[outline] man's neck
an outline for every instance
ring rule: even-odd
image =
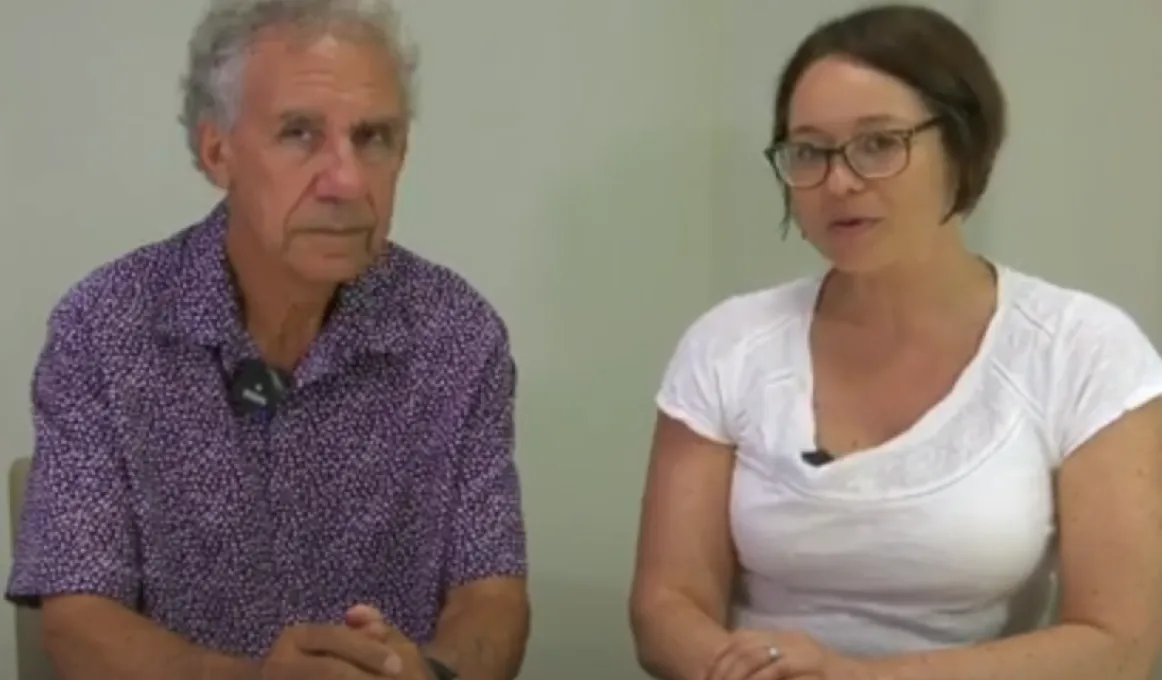
[[[280,263],[274,262],[259,249],[245,242],[242,237],[227,237],[227,255],[235,280],[245,327],[266,362],[283,370],[292,371],[304,357],[323,326],[337,289],[333,284],[321,285],[302,281]]]
[[[268,364],[291,372],[303,359],[322,328],[330,305],[330,296],[317,300],[289,300],[275,296],[262,300],[266,296],[249,295],[243,291],[246,328],[263,358]]]

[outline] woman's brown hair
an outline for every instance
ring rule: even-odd
[[[881,4],[834,19],[818,27],[800,44],[783,69],[777,90],[772,145],[787,139],[789,102],[803,73],[818,60],[833,56],[845,57],[896,78],[914,89],[939,121],[942,139],[953,166],[956,184],[949,216],[971,213],[984,194],[1006,132],[1006,106],[1003,92],[991,67],[978,45],[963,28],[946,16],[934,10],[907,4]],[[784,203],[789,219],[790,191],[783,187]]]

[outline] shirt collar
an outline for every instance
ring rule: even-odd
[[[224,202],[218,204],[202,221],[178,235],[177,267],[165,296],[159,318],[159,330],[170,338],[202,346],[220,349],[247,343],[235,285],[229,270],[225,247],[228,212]],[[416,321],[406,306],[406,288],[413,259],[408,252],[392,244],[355,280],[341,288],[338,301],[316,343],[310,362],[318,371],[365,353],[400,354],[407,348]]]

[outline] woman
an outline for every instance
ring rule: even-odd
[[[1004,134],[1004,99],[992,72],[973,40],[940,13],[914,7],[878,6],[832,21],[806,39],[784,69],[776,101],[773,144],[767,151],[797,227],[831,263],[827,274],[726,300],[690,326],[664,376],[646,493],[631,610],[637,648],[643,666],[657,677],[675,680],[1146,680],[1162,633],[1162,361],[1132,319],[1108,302],[1028,276],[971,254],[961,240],[961,223],[982,196]],[[1060,621],[1041,627],[1054,574],[1060,575]]]

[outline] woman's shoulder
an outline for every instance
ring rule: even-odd
[[[821,278],[816,275],[797,279],[771,287],[735,294],[720,301],[701,314],[687,329],[686,337],[717,345],[736,345],[754,337],[767,336],[782,328],[810,319]]]
[[[1012,328],[1023,332],[1025,343],[1009,342],[1011,365],[1019,365],[1027,375],[1039,375],[1045,409],[1057,442],[1058,464],[1096,433],[1127,412],[1162,394],[1162,360],[1150,339],[1127,310],[1111,301],[1093,293],[1051,283],[1029,275],[1013,274],[1010,308],[1016,312]],[[1040,339],[1033,336],[1033,328],[1039,328]]]
[[[1125,308],[1102,296],[1077,288],[1052,282],[1037,276],[1010,269],[1006,273],[1007,303],[1017,318],[1023,320],[1046,336],[1046,340],[1056,345],[1082,345],[1146,341],[1138,323]]]
[[[741,376],[758,373],[772,364],[778,365],[793,361],[794,342],[790,334],[804,328],[803,319],[809,320],[819,281],[805,278],[769,288],[733,295],[719,302],[703,313],[685,330],[667,366],[657,398],[658,407],[664,412],[681,420],[704,437],[721,442],[733,442],[733,419],[738,407]],[[757,367],[755,361],[765,364]]]

